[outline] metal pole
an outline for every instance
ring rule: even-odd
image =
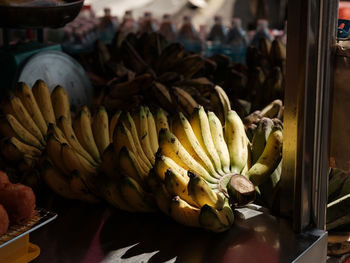
[[[337,17],[333,15],[337,1],[327,0],[294,0],[288,2],[288,33],[285,102],[284,127],[283,166],[281,184],[280,210],[282,214],[293,218],[293,226],[295,231],[301,231],[310,225],[319,227],[323,229],[324,225],[326,204],[327,188],[327,177],[326,168],[328,164],[329,118],[330,99],[329,95],[330,89],[330,80],[331,44],[336,37],[328,35],[334,32],[333,26]]]

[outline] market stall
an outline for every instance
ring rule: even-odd
[[[34,48],[28,44],[12,46],[8,37],[9,28],[61,27],[76,17],[84,1],[54,4],[43,11],[58,15],[58,8],[76,12],[64,22],[52,24],[31,24],[39,21],[24,21],[13,24],[10,16],[1,18],[5,42],[0,54],[15,63],[9,68],[4,62],[2,78],[7,83],[2,91],[2,117],[0,121],[2,169],[8,174],[11,182],[30,185],[36,195],[36,211],[44,217],[28,227],[25,237],[41,248],[39,253],[27,248],[33,262],[325,262],[327,258],[327,226],[343,221],[345,225],[347,213],[339,214],[346,206],[347,195],[339,197],[338,190],[332,194],[334,202],[327,211],[329,177],[335,178],[334,171],[329,176],[331,151],[330,137],[332,121],[333,76],[338,4],[332,1],[298,0],[288,2],[288,32],[269,31],[265,20],[258,20],[254,35],[244,34],[239,19],[234,19],[228,34],[218,13],[211,30],[204,35],[196,31],[189,16],[185,16],[181,27],[176,29],[167,15],[160,24],[148,12],[137,23],[129,10],[118,24],[106,8],[104,18],[95,18],[89,8],[64,29],[65,38],[60,45],[42,44]],[[5,250],[10,256],[3,256],[5,261],[16,255],[15,239],[1,240],[16,228],[9,213],[11,227],[0,239],[0,254]],[[347,241],[337,239],[329,254],[341,254],[335,246],[346,246]],[[0,181],[0,193],[11,186]],[[40,9],[24,7],[24,12]],[[3,5],[4,10],[19,7]],[[283,43],[287,35],[288,39],[287,50]],[[9,206],[4,198],[2,202],[7,210]]]

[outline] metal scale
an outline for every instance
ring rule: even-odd
[[[77,106],[88,104],[92,98],[93,90],[88,78],[83,68],[73,59],[62,51],[60,44],[50,44],[44,43],[44,28],[59,28],[64,26],[71,21],[79,14],[84,2],[83,0],[69,0],[62,4],[53,4],[52,2],[38,1],[33,1],[33,4],[13,6],[9,5],[0,5],[0,26],[3,32],[3,47],[0,48],[0,81],[1,85],[0,94],[0,98],[6,95],[11,89],[12,91],[17,81],[22,81],[32,86],[38,78],[46,82],[51,91],[56,85],[60,85],[66,88],[69,94],[72,105]],[[36,31],[36,40],[25,43],[11,44],[10,33],[11,29],[32,29]]]

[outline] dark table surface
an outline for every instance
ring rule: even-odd
[[[58,213],[58,218],[47,225],[33,232],[30,236],[31,242],[38,245],[41,249],[41,254],[34,262],[62,263],[129,262],[234,262],[238,263],[263,262],[318,262],[326,256],[326,246],[323,241],[327,239],[327,234],[322,231],[316,231],[300,234],[295,234],[286,220],[276,218],[266,213],[255,210],[259,208],[244,208],[240,211],[247,219],[243,220],[238,217],[234,226],[228,231],[224,233],[212,233],[199,229],[186,227],[176,223],[170,218],[160,213],[146,214],[134,214],[121,211],[103,204],[90,204],[67,200],[54,200],[46,207]]]

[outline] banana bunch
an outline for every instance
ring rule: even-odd
[[[244,205],[255,200],[255,187],[267,181],[270,175],[277,167],[281,159],[282,137],[281,127],[274,127],[268,137],[257,159],[253,165],[251,161],[251,144],[246,134],[242,120],[235,111],[229,110],[223,127],[218,117],[212,112],[206,112],[203,107],[196,107],[188,120],[181,112],[171,121],[171,130],[165,127],[159,131],[159,145],[153,170],[151,170],[148,181],[160,210],[172,217],[176,221],[185,225],[204,228],[216,232],[221,232],[230,228],[234,221],[233,207]]]
[[[113,157],[119,172],[117,175],[115,170],[110,172],[109,176],[113,181],[106,182],[101,191],[104,193],[105,199],[113,205],[123,210],[134,212],[152,212],[157,210],[157,205],[153,195],[149,184],[150,180],[149,178],[155,163],[158,146],[158,131],[162,129],[169,129],[167,113],[163,110],[159,109],[154,116],[149,108],[141,106],[137,111],[131,112],[123,112],[120,116],[114,130],[111,134],[113,139],[113,146],[111,149],[114,153]],[[108,174],[108,170],[104,171]]]
[[[41,81],[37,81],[33,87],[33,90],[24,83],[19,83],[16,88],[15,92],[8,99],[4,100],[1,106],[2,114],[0,118],[0,130],[1,140],[0,147],[1,157],[5,160],[8,167],[13,167],[21,173],[29,173],[36,167],[46,146],[47,125],[50,121],[50,112],[46,111],[47,102],[43,97],[48,90],[45,84]]]

